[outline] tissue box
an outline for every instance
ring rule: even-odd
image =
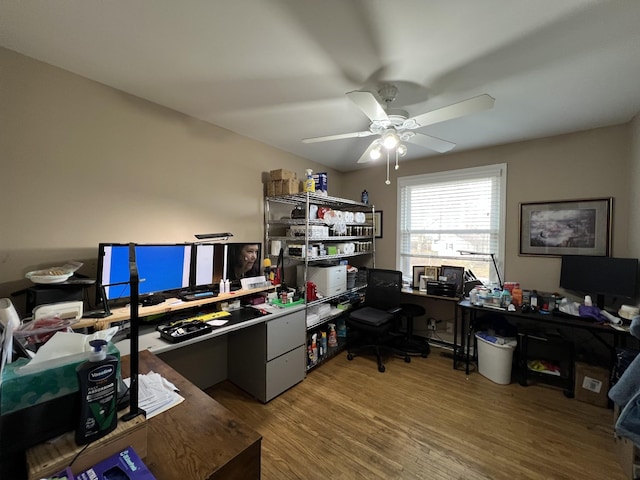
[[[79,409],[79,386],[75,367],[88,359],[89,352],[61,358],[53,367],[47,368],[47,364],[43,364],[41,369],[25,373],[22,369],[30,361],[22,358],[10,364],[6,364],[2,374],[2,383],[0,387],[0,448],[3,452],[20,451],[76,428]],[[106,352],[119,358],[121,352],[110,342]],[[118,363],[118,377],[120,372]]]
[[[134,450],[130,447],[100,462],[89,469],[76,475],[74,480],[102,480],[117,479],[140,480],[156,480],[148,468],[138,456]]]

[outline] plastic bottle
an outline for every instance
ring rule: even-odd
[[[474,287],[470,292],[469,295],[470,303],[473,305],[477,305],[479,301],[479,293],[478,289]]]
[[[329,322],[328,327],[329,325],[328,346],[331,347],[337,347],[338,345],[337,333],[335,324]]]
[[[219,283],[219,293],[221,294],[225,293],[225,280],[223,279],[221,279]]]
[[[305,170],[306,174],[306,179],[304,183],[304,192],[316,193],[315,192],[315,181],[312,174],[313,171],[311,169],[307,169]]]
[[[501,298],[500,305],[501,307],[506,308],[511,304],[511,300],[512,300],[511,294],[508,289],[504,288],[501,294]]]
[[[230,293],[231,291],[230,284],[230,280],[228,279],[227,278],[224,282],[224,292],[226,293]]]
[[[83,445],[94,441],[113,431],[117,425],[117,373],[118,359],[112,355],[108,355],[106,350],[107,342],[99,339],[90,341],[90,345],[94,350],[90,352],[89,360],[79,365],[76,370],[78,376],[80,396],[80,416],[75,435],[75,440],[78,445]]]

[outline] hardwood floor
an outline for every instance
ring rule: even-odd
[[[379,373],[372,357],[357,357],[350,363],[342,353],[309,373],[304,381],[264,406],[227,381],[206,390],[210,395],[263,435],[262,450],[262,479],[267,480],[300,479],[594,479],[621,480],[625,478],[617,459],[613,442],[612,411],[565,397],[559,389],[542,385],[497,385],[475,372],[467,378],[463,371],[453,370],[451,359],[441,355],[441,350],[435,347],[428,358],[413,357],[410,364],[396,357],[386,360],[386,373]]]

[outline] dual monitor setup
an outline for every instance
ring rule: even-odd
[[[208,243],[199,242],[175,244],[135,244],[135,255],[139,278],[139,295],[143,304],[152,304],[164,300],[163,294],[170,293],[193,298],[211,296],[219,292],[219,284],[221,280],[229,280],[232,290],[240,288],[240,278],[260,276],[261,264],[261,242],[225,243]],[[129,302],[131,295],[129,280],[129,244],[109,243],[100,243],[98,249],[96,302],[103,304],[104,312],[95,316],[109,316],[109,306],[120,306]]]

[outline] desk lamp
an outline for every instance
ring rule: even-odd
[[[139,392],[138,394],[139,346],[139,341],[138,337],[139,327],[138,304],[139,300],[139,276],[136,262],[135,251],[135,244],[129,243],[129,250],[130,294],[131,292],[130,305],[130,326],[131,330],[130,337],[130,383],[129,387],[130,399],[130,405],[129,412],[121,418],[127,422],[141,414],[146,415],[145,411],[139,408],[138,404]]]
[[[490,253],[476,252],[470,251],[458,250],[458,252],[462,255],[488,256],[490,256],[492,260],[498,279],[499,286],[501,290],[503,289],[503,285],[499,270],[495,259],[495,255],[494,253]]]
[[[229,232],[222,233],[218,233],[198,234],[193,234],[198,240],[218,242],[226,241],[228,238],[233,236],[233,234]]]

